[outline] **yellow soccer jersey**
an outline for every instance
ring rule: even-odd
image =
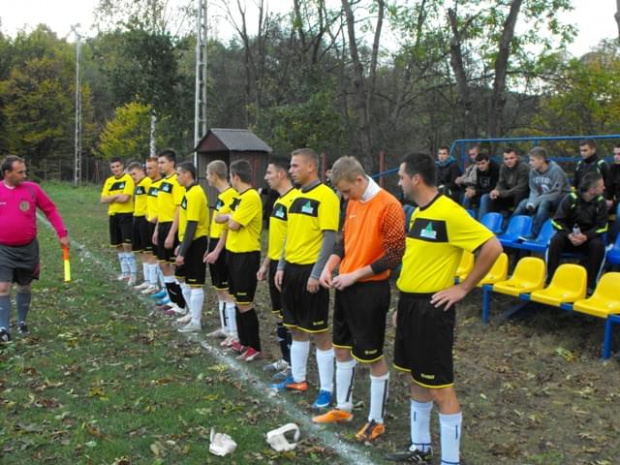
[[[285,258],[287,262],[297,264],[314,264],[318,258],[322,244],[323,231],[337,231],[339,223],[339,200],[336,194],[325,184],[320,183],[306,192],[300,191],[298,196],[293,201],[288,212],[288,227],[285,246]]]
[[[130,199],[125,203],[119,203],[115,202],[108,204],[108,214],[111,216],[120,213],[133,213],[134,209],[134,200],[133,196],[134,192],[134,184],[129,174],[125,173],[123,175],[117,178],[113,176],[108,177],[105,182],[102,190],[101,197],[106,197],[121,194],[125,194],[130,196]]]
[[[229,229],[226,241],[226,250],[237,253],[257,251],[260,251],[260,241],[262,226],[262,204],[259,193],[252,187],[241,193],[236,194],[231,204],[232,220],[238,223],[242,226],[237,232]]]
[[[279,260],[281,256],[287,232],[287,226],[288,212],[292,203],[299,196],[300,192],[297,188],[292,188],[287,192],[275,201],[271,215],[269,219],[268,258],[272,260]]]
[[[161,178],[158,179],[151,182],[147,191],[147,220],[151,222],[158,217],[158,190],[162,180]]]
[[[208,233],[209,220],[208,209],[208,204],[207,197],[203,189],[199,185],[195,184],[187,188],[180,207],[178,235],[180,241],[183,241],[188,221],[193,221],[197,222],[197,228],[194,236],[194,240],[202,237],[206,237]]]
[[[227,189],[219,193],[217,202],[211,219],[210,238],[215,239],[220,239],[223,230],[227,227],[225,223],[216,223],[215,219],[218,213],[224,214],[230,212],[230,207],[237,194],[235,190],[231,187],[228,187]]]
[[[172,222],[174,219],[176,207],[180,206],[182,200],[185,193],[185,188],[178,183],[177,174],[175,173],[162,179],[158,191],[158,222],[163,223]]]
[[[134,196],[135,200],[134,205],[134,217],[141,217],[147,215],[147,202],[148,190],[151,184],[151,179],[145,176],[135,187],[135,192]]]
[[[474,251],[494,236],[492,232],[470,216],[465,209],[446,196],[438,195],[430,204],[423,208],[416,208],[411,218],[410,230],[406,238],[406,246],[401,273],[396,285],[400,291],[410,293],[432,293],[449,288],[454,284],[455,273],[460,262],[463,250]]]

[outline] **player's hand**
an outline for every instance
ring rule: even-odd
[[[274,284],[278,291],[282,292],[282,286],[284,270],[277,270],[274,277]]]
[[[445,312],[455,304],[463,299],[467,295],[467,291],[460,285],[456,285],[446,289],[438,292],[433,295],[430,302],[436,308],[442,307]]]
[[[308,280],[306,289],[308,292],[313,294],[318,292],[320,288],[319,280],[311,277]]]
[[[178,266],[183,266],[184,264],[184,257],[182,256],[176,256],[175,261],[175,265]]]
[[[332,284],[334,288],[341,291],[355,283],[358,280],[354,273],[348,273],[346,274],[342,274],[337,276],[332,280]]]
[[[208,264],[215,264],[219,257],[219,252],[215,251],[205,254],[204,261]]]
[[[61,245],[66,248],[70,248],[70,241],[68,236],[59,239]]]
[[[499,197],[499,191],[497,190],[492,190],[489,194],[490,198],[495,200],[496,199]]]
[[[332,287],[332,272],[325,268],[324,269],[319,279],[319,284],[323,287],[329,289]]]
[[[175,248],[174,253],[174,255],[178,255],[180,250],[180,245],[179,245]]]
[[[157,231],[155,231],[151,239],[152,239],[152,243],[156,246],[158,243],[158,235]]]
[[[174,238],[169,236],[165,239],[164,246],[167,249],[172,249],[174,245]]]
[[[268,270],[266,267],[263,267],[261,266],[258,271],[256,276],[258,281],[264,281],[266,278]]]

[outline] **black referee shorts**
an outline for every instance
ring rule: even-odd
[[[144,250],[147,254],[148,253],[156,254],[156,244],[154,244],[152,239],[155,231],[156,223],[150,222],[152,221],[147,221],[147,243],[145,246]]]
[[[202,261],[207,248],[208,238],[205,236],[193,240],[185,255],[184,265],[175,268],[175,276],[183,278],[187,284],[194,287],[198,287],[205,284],[206,274],[206,264]]]
[[[228,270],[226,261],[227,253],[226,249],[223,249],[220,253],[216,262],[208,265],[209,267],[209,272],[211,276],[211,280],[213,287],[217,290],[229,290],[229,283]],[[208,249],[209,253],[215,249],[219,240],[218,238],[210,238]]]
[[[148,237],[149,231],[149,222],[147,221],[145,216],[133,216],[133,225],[132,248],[134,252],[147,252],[147,245],[152,244],[152,233],[150,238]],[[151,248],[152,251],[152,245]]]
[[[270,260],[268,274],[268,282],[269,292],[272,308],[272,313],[280,318],[283,318],[281,298],[281,294],[279,290],[275,287],[275,275],[277,271],[278,264],[278,260]]]
[[[165,246],[165,241],[172,226],[172,222],[168,222],[164,223],[159,223],[158,228],[157,259],[158,257],[159,261],[170,263],[174,263],[175,259],[174,252],[179,243],[177,235],[175,234],[174,240],[172,248],[168,249]]]
[[[254,300],[257,284],[257,274],[260,264],[260,251],[246,252],[239,253],[227,251],[226,259],[229,278],[229,292],[234,298],[236,303],[246,305],[251,304]]]
[[[413,380],[422,386],[430,388],[442,388],[454,385],[453,362],[453,352],[455,317],[455,305],[445,312],[442,308],[436,308],[429,302],[433,294],[414,294],[401,292],[398,305],[397,324],[394,351],[394,365],[398,370],[410,372]]]
[[[307,291],[307,283],[314,265],[297,265],[286,262],[282,286],[283,322],[285,326],[309,333],[316,333],[328,331],[329,305],[329,291],[321,286],[318,292],[313,294]]]
[[[133,222],[133,213],[118,213],[113,215],[109,216],[109,224],[110,244],[113,246],[119,246],[123,244],[132,244]]]
[[[380,360],[383,356],[383,349],[385,338],[386,318],[390,303],[390,286],[388,280],[359,282],[340,291],[336,291],[333,321],[333,343],[334,347],[350,349],[354,358],[363,363],[370,363]]]
[[[39,259],[39,244],[36,238],[28,244],[21,246],[10,246],[0,244],[0,282],[14,282],[22,286],[26,286],[30,284],[33,279],[39,279],[40,268]]]

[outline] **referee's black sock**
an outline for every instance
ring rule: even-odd
[[[259,329],[259,322],[256,311],[253,307],[252,309],[240,314],[243,322],[244,330],[246,336],[247,342],[247,346],[251,347],[260,352],[261,350],[260,338]]]
[[[184,298],[182,292],[181,288],[179,284],[175,282],[166,282],[166,288],[168,293],[171,301],[176,304],[180,308],[186,308],[186,303]]]
[[[284,326],[282,322],[277,322],[277,328],[276,333],[278,340],[283,359],[290,364],[290,346],[292,341],[292,337],[288,328]]]
[[[235,305],[235,320],[236,320],[239,343],[243,346],[248,347],[247,332],[245,326],[245,320],[242,313],[240,312],[238,307]]]

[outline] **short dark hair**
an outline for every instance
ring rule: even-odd
[[[315,151],[313,149],[309,148],[299,148],[301,149],[297,149],[292,152],[291,157],[296,156],[303,156],[307,158],[309,160],[314,163],[318,170],[319,162],[319,157]]]
[[[532,157],[542,158],[546,163],[548,159],[548,157],[547,150],[542,147],[533,147],[529,152],[529,156]]]
[[[437,170],[434,158],[430,154],[418,152],[419,153],[411,153],[402,158],[401,162],[405,165],[404,170],[407,175],[411,177],[417,174],[421,177],[427,186],[435,186],[436,182]]]
[[[592,171],[587,173],[581,181],[579,188],[580,192],[586,192],[593,187],[603,178],[602,174],[596,171]]]
[[[449,146],[445,145],[441,145],[438,150],[447,150],[449,152],[450,149]]]
[[[517,154],[516,150],[512,147],[508,147],[503,150],[503,153],[513,153]]]
[[[230,168],[230,172],[231,176],[238,176],[242,182],[250,184],[252,180],[252,168],[250,163],[244,159],[240,159],[242,160],[237,160],[231,163]]]
[[[270,164],[274,165],[277,169],[282,170],[288,173],[288,172],[290,168],[290,159],[287,158],[282,156],[274,155],[270,157],[268,161],[268,165]]]
[[[579,142],[579,146],[588,146],[591,148],[595,149],[596,147],[596,145],[593,139],[586,138],[588,139],[581,139]]]
[[[132,172],[130,171],[137,169],[142,171],[146,170],[145,169],[143,164],[139,162],[132,162],[128,165],[127,170],[128,172]]]
[[[4,174],[5,172],[9,172],[13,170],[13,165],[15,162],[24,163],[25,165],[25,160],[22,158],[18,156],[14,155],[7,155],[3,160],[0,166],[0,172],[2,176],[2,178],[4,178]]]
[[[475,158],[475,162],[488,161],[490,158],[488,154],[484,152],[481,152],[477,154]]]
[[[158,153],[158,158],[161,157],[165,157],[168,161],[172,161],[176,166],[177,155],[176,152],[172,149],[164,149]]]
[[[189,172],[194,180],[196,179],[197,175],[196,167],[195,166],[192,162],[188,161],[183,161],[177,165],[177,169],[179,169],[185,172]]]
[[[124,166],[124,161],[119,157],[112,157],[109,162],[110,164],[115,163],[122,163],[120,164]]]

